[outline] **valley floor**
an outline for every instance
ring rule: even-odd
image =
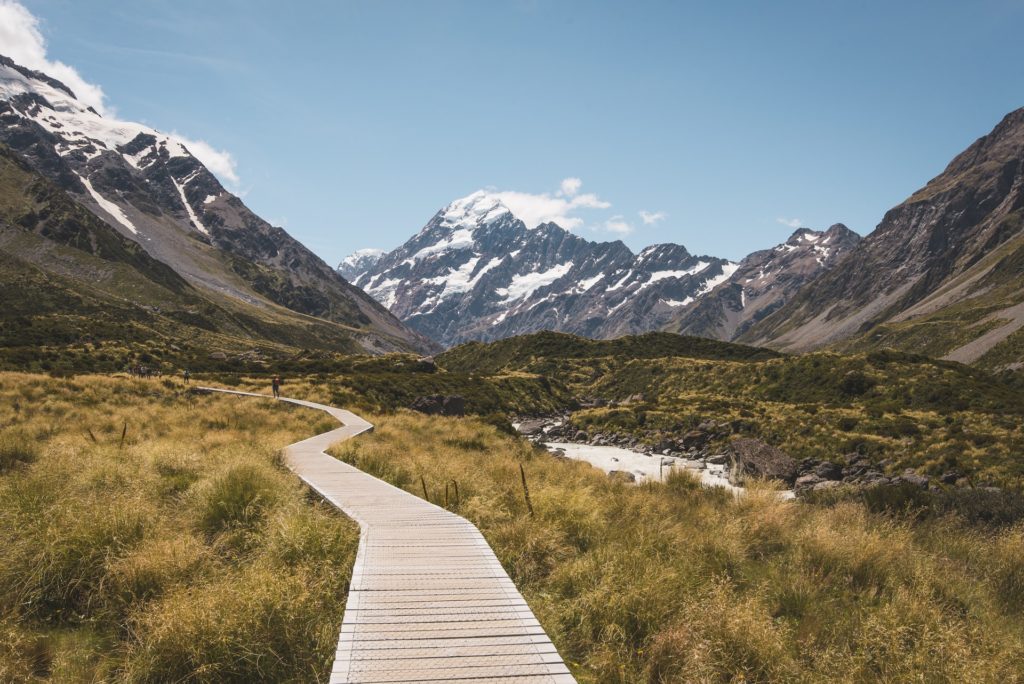
[[[478,526],[580,682],[788,681],[893,682],[1024,682],[1024,525],[984,525],[968,515],[926,516],[881,512],[866,499],[781,502],[776,489],[755,483],[742,498],[701,484],[686,473],[671,474],[664,483],[623,484],[584,463],[559,459],[479,418],[445,418],[400,411],[366,415],[377,430],[333,448],[340,459],[465,517]],[[311,495],[280,465],[277,448],[336,425],[274,403],[188,395],[179,381],[81,376],[72,380],[6,372],[0,376],[0,637],[0,681],[316,681],[324,679],[332,658],[358,538],[356,527]],[[321,379],[287,381],[288,394],[332,404],[337,389]]]

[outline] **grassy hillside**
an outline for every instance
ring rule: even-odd
[[[459,499],[449,492],[446,506],[477,523],[580,682],[911,682],[1020,682],[1024,655],[1024,530],[1020,527],[978,529],[952,517],[916,522],[873,513],[856,501],[827,506],[780,501],[770,490],[757,490],[739,500],[720,490],[704,490],[686,476],[675,476],[666,484],[624,485],[579,462],[559,460],[476,421],[428,418],[404,414],[378,419],[375,433],[334,448],[338,457],[422,497],[421,476],[431,500],[445,506],[445,482],[458,481]],[[534,513],[526,509],[519,471],[524,466]]]
[[[300,408],[220,396],[190,398],[171,383],[90,377],[66,380],[6,372],[0,375],[0,596],[0,681],[193,681],[198,682],[323,681],[331,665],[357,540],[357,527],[307,495],[298,480],[279,465],[277,448],[336,423]]]
[[[595,340],[564,333],[548,331],[510,338],[490,343],[472,342],[458,346],[438,356],[438,363],[449,369],[478,373],[494,373],[503,370],[539,369],[544,362],[581,361],[611,357],[623,359],[653,359],[677,357],[738,361],[777,358],[782,356],[774,351],[702,338],[657,332],[622,337],[609,340]]]
[[[711,430],[711,448],[722,448],[737,435],[758,437],[796,456],[838,460],[852,451],[867,455],[893,473],[911,466],[933,476],[956,470],[978,483],[987,482],[1015,488],[1024,487],[1024,389],[981,370],[894,351],[844,355],[823,352],[798,356],[767,355],[764,359],[738,345],[722,345],[720,359],[691,355],[685,346],[694,338],[679,338],[671,347],[682,353],[634,358],[624,355],[575,352],[576,339],[564,335],[544,338],[547,351],[528,338],[516,338],[491,345],[465,345],[438,357],[439,364],[471,369],[487,367],[488,349],[494,345],[502,372],[538,373],[563,383],[578,397],[603,399],[609,405],[577,410],[571,416],[572,423],[588,433],[633,434],[649,445],[680,436],[711,420],[716,426]],[[727,353],[742,350],[742,360],[729,359]]]
[[[442,370],[413,356],[393,354],[378,357],[352,356],[323,361],[312,360],[307,364],[320,366],[322,371],[315,374],[302,374],[307,362],[299,360],[289,369],[289,363],[275,364],[272,370],[283,377],[288,396],[375,413],[389,412],[408,407],[416,398],[431,395],[457,395],[464,398],[466,413],[498,417],[507,424],[507,416],[526,413],[550,413],[564,410],[574,404],[574,395],[559,381],[528,373],[512,373],[486,376]],[[269,391],[270,376],[265,369],[260,374],[216,373],[201,374],[200,378],[218,384],[264,393]]]
[[[934,512],[928,516],[867,498],[783,502],[762,486],[741,500],[675,475],[664,485],[625,486],[582,464],[557,459],[504,432],[492,413],[550,412],[571,403],[572,393],[559,383],[518,370],[488,376],[441,371],[411,356],[336,358],[329,374],[285,377],[285,393],[375,412],[376,432],[335,448],[340,457],[420,496],[422,475],[431,499],[477,522],[578,677],[585,682],[765,681],[1021,681],[1024,652],[1024,540],[1019,511],[988,516],[1002,500],[914,500]],[[189,396],[178,381],[87,376],[68,379],[5,372],[0,375],[0,637],[0,681],[310,681],[322,679],[331,659],[357,541],[356,527],[307,494],[276,458],[277,447],[335,425],[327,418],[299,408],[222,396]],[[785,398],[787,388],[822,380],[815,369],[829,356],[750,362],[655,358],[616,363],[606,359],[577,360],[599,371],[585,388],[611,395],[649,386],[649,402],[578,411],[688,422],[697,406],[718,416],[730,411],[760,429],[794,430],[810,443],[820,442],[820,416],[847,418],[860,412],[873,429],[899,422],[850,403],[813,409]],[[839,358],[852,369],[897,386],[911,365],[938,387],[969,381],[958,366],[905,358]],[[970,398],[986,386],[980,372],[956,415],[964,434],[997,434],[989,449],[1021,436],[1019,415],[997,424],[996,398]],[[415,392],[458,391],[483,418],[447,419],[394,410]],[[206,378],[245,388],[267,390],[265,377],[220,373]],[[779,377],[742,398],[724,399],[753,371],[767,377]],[[929,395],[911,395],[915,421],[931,415]],[[526,509],[518,467],[524,465],[535,514]],[[851,380],[823,392],[865,387]],[[944,436],[950,425],[943,422],[931,431]],[[689,395],[676,394],[686,384],[699,388]],[[909,444],[898,431],[891,444]]]

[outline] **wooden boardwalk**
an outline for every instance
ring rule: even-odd
[[[324,453],[328,446],[371,430],[373,426],[351,412],[311,402],[282,398],[287,402],[327,412],[342,423],[342,427],[287,446],[286,463],[304,482],[360,524],[360,540],[330,683],[459,682],[463,684],[498,682],[560,684],[576,682],[558,653],[480,532],[469,521],[363,472]],[[268,398],[264,395],[211,388],[199,389]]]

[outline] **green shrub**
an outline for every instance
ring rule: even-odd
[[[846,373],[843,377],[839,387],[840,391],[849,396],[859,396],[864,394],[875,385],[875,381],[869,376],[861,371],[853,370]]]

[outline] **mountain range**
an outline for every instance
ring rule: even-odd
[[[549,222],[530,228],[494,195],[480,190],[441,209],[416,235],[394,251],[362,250],[339,264],[339,271],[412,327],[448,347],[469,340],[490,340],[542,330],[557,330],[599,339],[674,327],[727,340],[772,309],[822,269],[827,269],[860,238],[840,224],[823,233],[803,228],[773,250],[756,253],[738,264],[719,257],[691,255],[683,246],[669,243],[650,246],[636,254],[620,241],[592,242]],[[702,305],[710,296],[717,305]]]
[[[943,173],[886,214],[876,230],[864,239],[839,223],[821,232],[801,227],[785,243],[750,254],[738,263],[707,255],[695,256],[679,244],[655,244],[635,254],[621,242],[592,242],[548,222],[531,229],[493,194],[481,190],[447,205],[402,246],[390,252],[363,250],[340,264],[341,272],[410,326],[447,347],[471,340],[487,341],[548,329],[602,339],[657,329],[798,352],[827,346],[843,350],[897,348],[995,368],[1021,369],[1024,358],[1024,108],[1007,115],[997,127],[955,158]]]
[[[1024,108],[1014,111],[957,157],[933,180],[886,214],[876,229],[864,239],[839,223],[821,231],[800,227],[783,243],[736,261],[691,253],[681,244],[655,244],[635,253],[620,241],[592,242],[551,222],[529,227],[493,193],[479,190],[442,208],[407,242],[393,251],[360,250],[333,269],[295,239],[253,213],[210,172],[179,138],[144,125],[102,117],[59,81],[0,57],[0,279],[5,305],[0,312],[0,347],[27,349],[92,340],[159,340],[160,344],[203,352],[256,349],[274,353],[432,351],[474,340],[488,341],[547,329],[602,339],[650,331],[666,331],[795,351],[827,347],[842,351],[896,348],[997,369],[1024,368]]]
[[[178,337],[200,338],[214,350],[229,338],[240,345],[269,342],[300,348],[377,352],[435,348],[431,342],[414,332],[280,228],[261,219],[230,191],[175,137],[143,125],[106,118],[80,102],[64,83],[0,56],[0,139],[5,178],[0,234],[5,262],[4,287],[19,288],[30,282],[53,281],[53,288],[65,290],[73,302],[83,297],[101,309],[120,311],[120,320],[151,327],[156,316]],[[96,328],[83,321],[67,329],[83,308],[55,304],[46,314],[39,310],[4,328],[23,333],[26,326],[62,328],[67,335],[96,336]],[[159,282],[162,290],[138,285]]]
[[[1008,114],[993,130],[955,157],[943,172],[886,214],[876,229],[836,267],[823,274],[784,305],[740,337],[744,341],[796,352],[829,344],[847,350],[895,347],[968,363],[976,362],[995,368],[1021,368],[1024,361],[1024,119],[1024,107]]]

